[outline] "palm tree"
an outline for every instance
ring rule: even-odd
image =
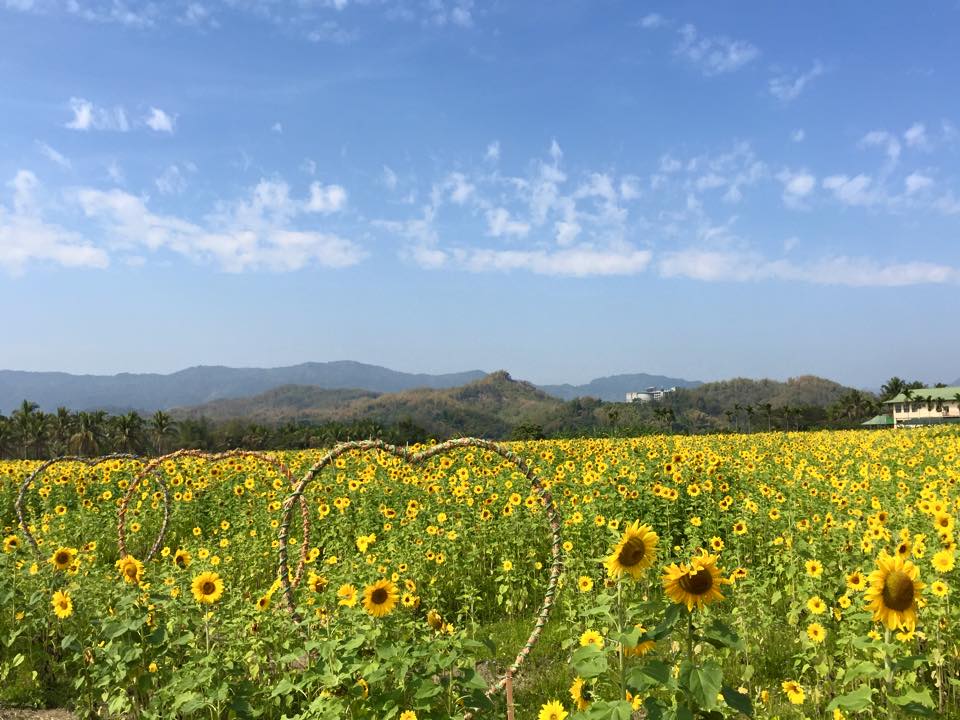
[[[897,376],[894,376],[885,384],[881,388],[881,398],[884,400],[889,400],[907,390],[907,383]]]
[[[0,414],[0,458],[4,457],[8,452],[13,443],[13,438],[14,434],[12,425],[9,419]]]
[[[141,448],[144,422],[141,416],[135,410],[123,415],[112,418],[111,424],[117,448],[124,452],[135,453]]]
[[[72,452],[82,456],[93,456],[98,454],[104,440],[104,425],[107,414],[103,411],[90,412],[82,411],[76,417],[75,431],[69,440],[68,446]]]
[[[175,436],[177,428],[177,423],[166,413],[161,410],[157,410],[149,420],[149,430],[154,439],[156,451],[158,455],[164,455],[164,438]]]
[[[28,448],[31,442],[33,434],[36,414],[39,409],[39,405],[24,399],[20,407],[14,411],[11,417],[15,431],[20,441],[21,455],[22,458],[27,458]]]
[[[752,432],[752,423],[755,412],[753,406],[749,404],[744,408],[747,415],[747,431],[748,433]]]
[[[772,419],[773,407],[771,403],[767,402],[768,403],[764,403],[759,407],[765,412],[768,422],[768,432],[772,431]]]
[[[51,416],[50,424],[54,454],[61,455],[66,453],[69,445],[70,438],[73,433],[74,417],[68,408],[62,406],[57,408],[56,413]]]

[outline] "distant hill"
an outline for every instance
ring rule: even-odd
[[[598,378],[584,385],[542,385],[537,387],[549,394],[567,400],[579,397],[592,397],[611,402],[623,402],[627,393],[642,391],[649,387],[663,387],[694,388],[700,386],[701,382],[663,376],[640,373],[636,374],[623,374]]]
[[[378,393],[355,389],[324,389],[313,386],[295,385],[285,385],[250,397],[222,399],[191,407],[171,409],[170,414],[175,420],[204,417],[215,422],[239,419],[257,423],[272,424],[291,421],[320,421],[330,419],[353,401],[378,397]]]
[[[0,370],[0,412],[10,412],[25,399],[35,402],[45,411],[52,411],[61,406],[74,410],[108,409],[112,411],[133,410],[144,412],[201,404],[221,399],[247,397],[286,385],[309,385],[327,389],[361,389],[377,393],[389,393],[415,388],[445,388],[458,386],[483,377],[485,373],[478,370],[459,373],[437,375],[404,373],[378,366],[349,361],[315,362],[280,368],[234,368],[219,366],[199,366],[166,375],[159,374],[77,375],[55,372],[32,372]]]
[[[548,396],[530,383],[514,380],[504,371],[499,371],[459,387],[444,389],[423,388],[379,395],[361,390],[343,390],[333,391],[301,386],[286,386],[249,398],[224,400],[172,411],[175,417],[205,417],[218,421],[241,418],[248,421],[275,423],[290,421],[307,421],[311,422],[369,420],[390,426],[408,420],[436,437],[471,435],[495,438],[508,437],[515,426],[548,416],[564,403],[560,399]]]
[[[743,406],[750,405],[756,408],[767,402],[777,409],[787,406],[811,406],[826,407],[834,403],[850,389],[838,383],[815,376],[801,376],[782,382],[767,379],[759,380],[740,378],[704,384],[683,394],[700,410],[709,414],[718,415],[738,403]]]

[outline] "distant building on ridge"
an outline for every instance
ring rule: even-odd
[[[630,392],[626,393],[626,402],[630,403],[635,402],[645,403],[652,401],[659,401],[663,399],[666,394],[674,392],[678,389],[674,386],[669,388],[647,387],[645,391],[641,392]]]

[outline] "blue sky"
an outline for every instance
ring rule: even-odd
[[[0,368],[81,372],[170,371],[197,364],[277,366],[311,360],[354,359],[414,372],[504,368],[533,382],[580,382],[616,372],[651,372],[704,380],[743,376],[782,378],[813,372],[861,387],[875,386],[893,374],[949,383],[960,375],[960,115],[957,3],[652,3],[605,0],[508,2],[469,0],[0,0],[0,303],[5,309]]]

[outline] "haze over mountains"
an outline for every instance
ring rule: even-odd
[[[421,388],[446,389],[465,385],[485,377],[486,373],[479,370],[437,375],[401,372],[378,366],[350,361],[314,362],[279,368],[235,368],[220,366],[197,366],[169,374],[72,375],[67,373],[0,370],[0,413],[9,413],[25,399],[37,403],[43,411],[51,412],[61,406],[73,410],[103,409],[112,412],[136,410],[142,413],[200,405],[221,400],[247,398],[291,385],[327,390],[355,390],[373,394],[394,393]],[[626,392],[642,390],[649,386],[697,387],[699,382],[641,373],[598,378],[584,385],[549,385],[538,388],[547,394],[560,399],[588,396],[610,401],[622,401]]]

